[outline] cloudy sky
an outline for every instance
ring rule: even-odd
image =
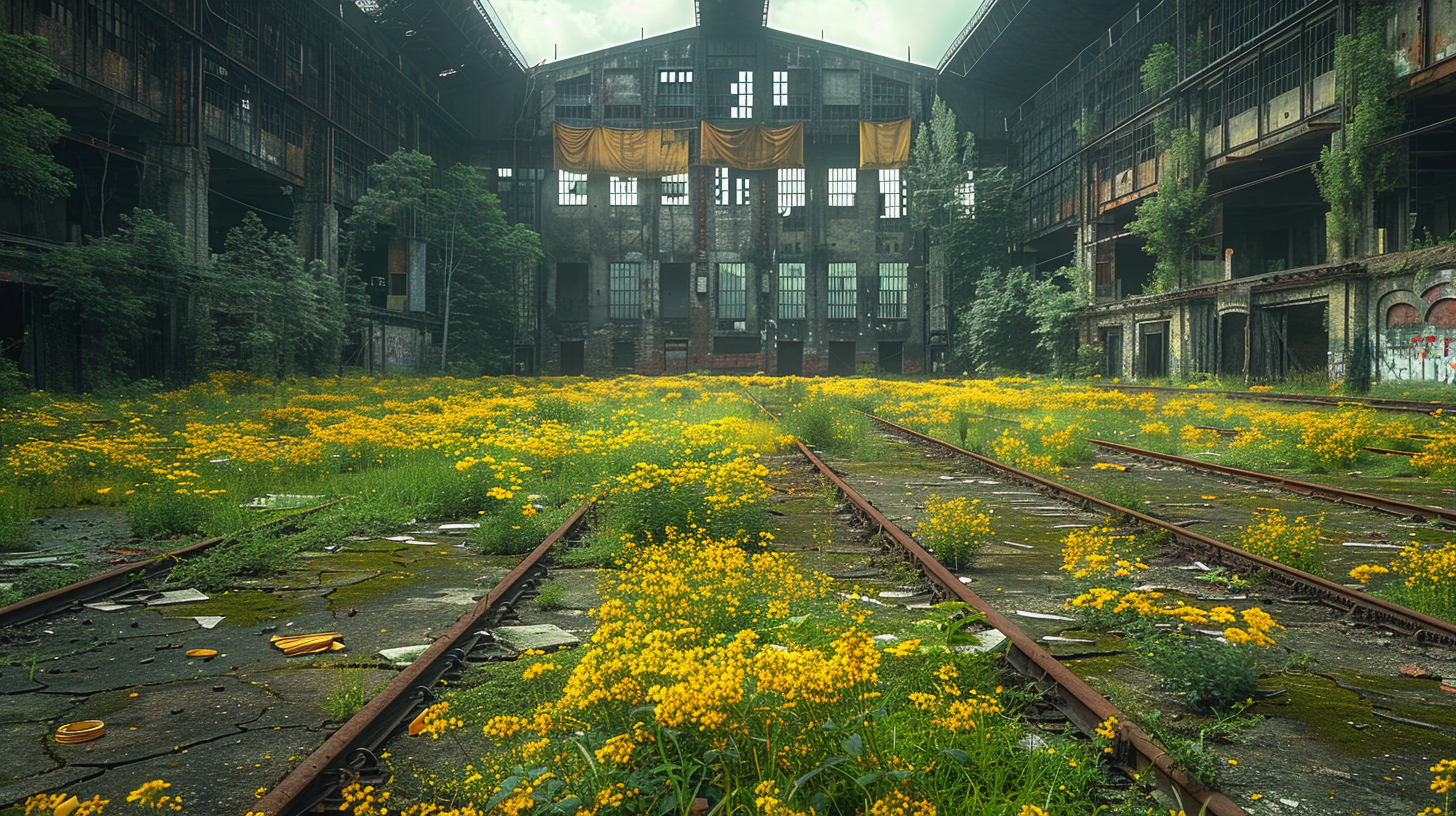
[[[908,45],[913,62],[934,66],[980,4],[981,0],[770,0],[769,26],[818,39],[822,30],[826,40],[904,60]],[[494,7],[530,65],[552,59],[554,46],[561,59],[639,38],[643,27],[647,36],[691,27],[694,21],[693,0],[491,0]]]

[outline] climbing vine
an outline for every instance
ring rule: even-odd
[[[1143,289],[1148,293],[1169,291],[1193,282],[1195,268],[1211,218],[1208,202],[1208,184],[1204,161],[1202,133],[1196,128],[1176,126],[1175,115],[1181,104],[1176,99],[1154,124],[1157,143],[1163,155],[1157,193],[1138,205],[1135,220],[1128,225],[1129,231],[1145,240],[1145,251],[1155,258],[1154,272]],[[1170,45],[1161,42],[1153,47],[1142,68],[1144,89],[1162,94],[1176,82],[1176,53]]]
[[[1399,131],[1404,119],[1404,107],[1395,94],[1397,74],[1384,42],[1386,3],[1370,0],[1361,4],[1356,32],[1338,37],[1335,52],[1336,70],[1343,94],[1346,113],[1343,127],[1323,150],[1313,172],[1322,198],[1328,203],[1327,230],[1334,261],[1351,257],[1358,253],[1361,225],[1370,219],[1369,206],[1374,194],[1390,188],[1387,172],[1392,158],[1392,147],[1384,141]]]

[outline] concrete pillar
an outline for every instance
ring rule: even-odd
[[[424,312],[426,308],[426,289],[427,247],[425,241],[415,238],[407,239],[408,310],[414,312]]]
[[[148,162],[159,169],[161,176],[161,200],[166,216],[178,230],[184,240],[184,252],[187,260],[198,265],[208,262],[210,256],[209,235],[209,197],[210,163],[206,149],[187,146],[154,143],[148,146]]]

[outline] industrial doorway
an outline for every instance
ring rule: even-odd
[[[560,353],[561,375],[566,376],[579,376],[584,374],[584,341],[561,341],[560,346]]]
[[[670,339],[665,341],[665,374],[683,374],[687,373],[688,339]]]
[[[535,374],[535,350],[533,346],[520,345],[515,347],[514,356],[514,373],[519,376],[531,376]]]
[[[1329,341],[1326,318],[1327,301],[1262,310],[1262,330],[1269,377],[1279,379],[1305,372],[1325,371],[1328,365]]]
[[[1168,324],[1164,322],[1139,325],[1139,374],[1141,378],[1153,379],[1166,377],[1168,372]]]
[[[1109,378],[1117,378],[1123,375],[1123,332],[1121,327],[1107,327],[1100,330],[1101,338],[1105,356],[1103,375]]]
[[[828,375],[833,376],[853,376],[856,372],[856,341],[835,341],[829,343]]]
[[[879,365],[882,374],[903,374],[903,342],[894,342],[886,341],[878,343]]]
[[[689,293],[690,265],[685,263],[662,263],[660,269],[661,314],[663,319],[685,319],[689,318],[690,298]]]
[[[1220,317],[1219,375],[1243,377],[1245,373],[1247,344],[1246,338],[1248,319],[1247,314],[1232,312]]]
[[[776,346],[776,372],[778,376],[803,376],[803,343],[798,341],[777,341]]]

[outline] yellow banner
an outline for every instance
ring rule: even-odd
[[[803,127],[801,123],[778,129],[766,129],[754,126],[734,129],[722,129],[703,121],[701,125],[701,143],[700,160],[703,165],[734,168],[747,171],[803,167]]]
[[[555,169],[579,173],[610,173],[621,176],[640,177],[658,177],[686,173],[688,169],[688,143],[686,139],[678,139],[675,130],[619,130],[600,127],[586,128],[572,128],[554,124],[553,150]]]
[[[871,170],[904,168],[908,164],[912,137],[912,121],[908,118],[899,121],[882,123],[860,121],[859,126],[860,158],[860,169]]]

